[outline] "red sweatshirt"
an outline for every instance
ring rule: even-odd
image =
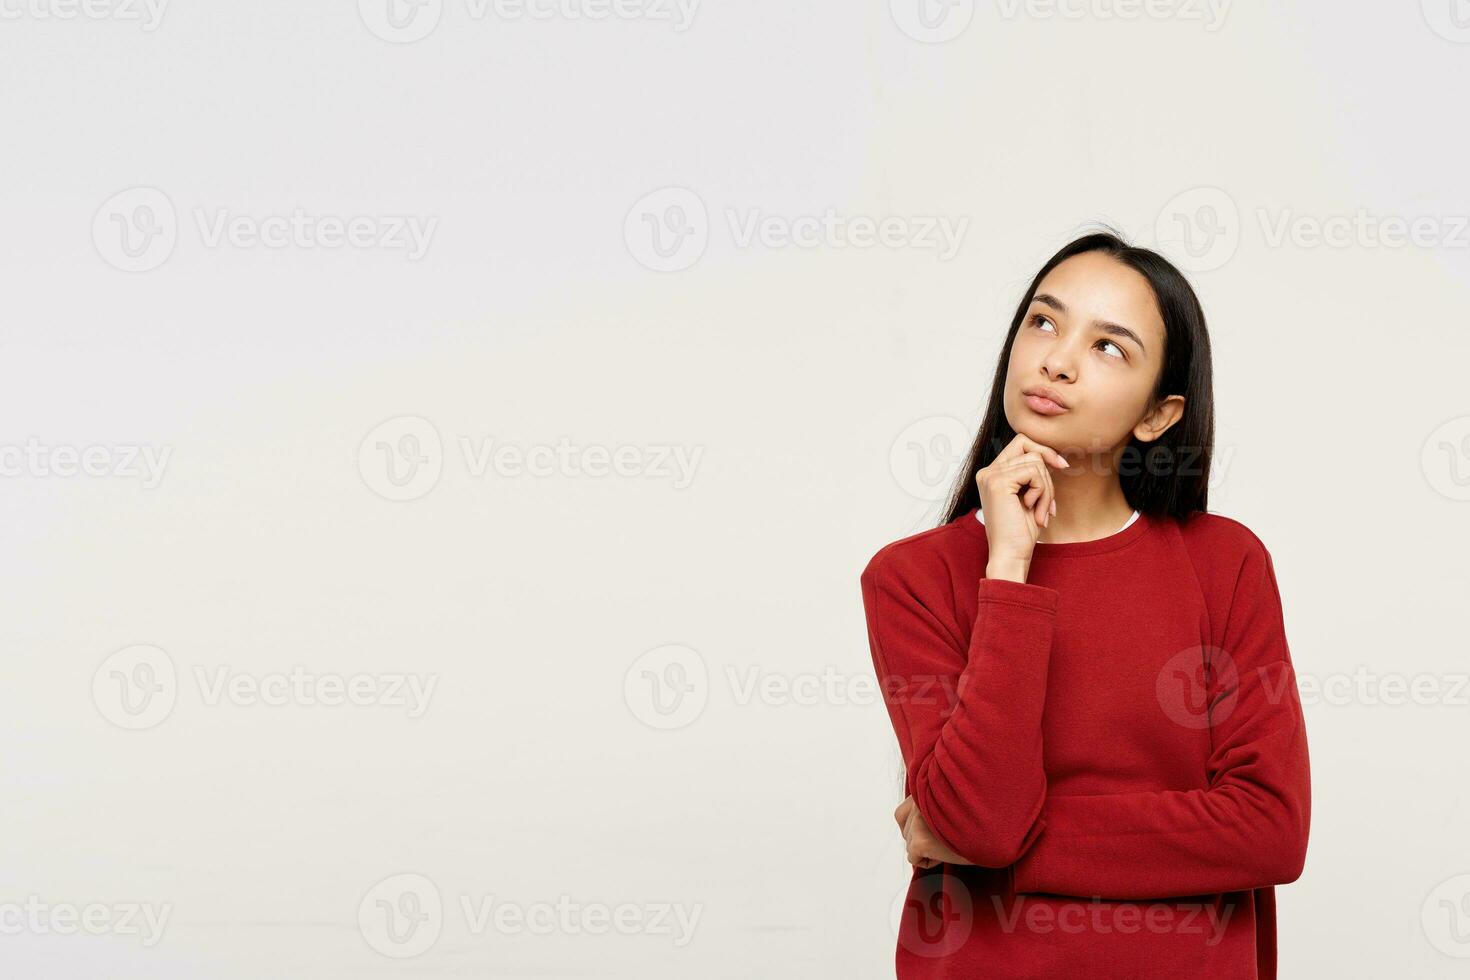
[[[1183,521],[1144,514],[1114,535],[1091,541],[1036,545],[1026,584],[984,578],[988,548],[985,529],[973,511],[948,524],[887,545],[873,557],[861,577],[873,661],[907,769],[906,789],[934,833],[970,862],[914,871],[902,913],[896,962],[898,978],[1275,978],[1276,964],[1274,885],[1295,881],[1303,870],[1310,818],[1308,745],[1271,557],[1252,531],[1230,518],[1200,512]]]

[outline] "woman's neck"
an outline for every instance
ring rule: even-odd
[[[1068,454],[1069,469],[1050,469],[1055,493],[1057,512],[1042,530],[1038,541],[1048,543],[1064,543],[1094,540],[1117,532],[1134,512],[1123,493],[1116,471],[1102,469],[1109,460],[1092,457],[1078,457]]]

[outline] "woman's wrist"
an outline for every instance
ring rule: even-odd
[[[1025,584],[1029,568],[1029,561],[1018,559],[994,558],[987,563],[985,575],[986,579],[999,579],[1008,580]]]

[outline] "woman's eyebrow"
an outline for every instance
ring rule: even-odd
[[[1145,345],[1135,332],[1121,325],[1109,321],[1094,320],[1093,327],[1111,335],[1131,339],[1146,355],[1147,351]],[[1039,302],[1051,307],[1060,313],[1067,314],[1067,306],[1052,294],[1038,293],[1033,296],[1033,302]]]

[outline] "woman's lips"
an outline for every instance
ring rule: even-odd
[[[1024,395],[1024,400],[1028,407],[1039,414],[1048,415],[1060,415],[1068,410],[1050,399],[1036,395]]]

